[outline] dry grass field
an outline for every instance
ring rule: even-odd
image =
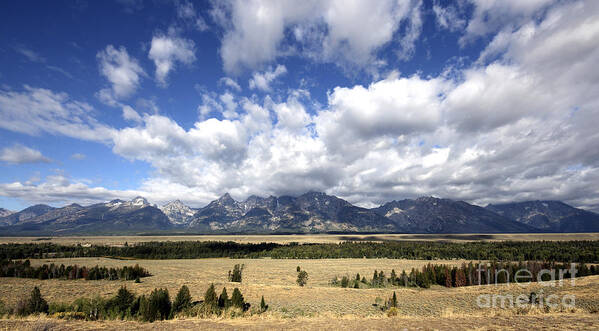
[[[129,281],[44,280],[9,278],[0,278],[0,300],[10,306],[29,293],[34,286],[39,286],[47,301],[70,303],[76,298],[96,296],[113,297],[123,284],[138,295],[148,294],[156,287],[166,287],[173,297],[182,285],[189,286],[193,298],[200,299],[209,285],[214,282],[219,294],[224,285],[231,294],[233,287],[239,287],[248,302],[256,307],[263,295],[270,307],[267,313],[239,318],[181,319],[152,323],[143,323],[132,321],[68,321],[42,317],[0,319],[0,330],[121,330],[125,329],[168,330],[190,329],[239,330],[253,329],[318,330],[436,329],[511,330],[531,329],[599,329],[599,276],[578,278],[573,287],[568,280],[561,286],[547,286],[532,284],[525,289],[516,285],[489,285],[454,288],[435,286],[429,289],[404,288],[370,289],[332,288],[330,279],[347,275],[354,278],[356,272],[370,280],[374,270],[383,270],[388,275],[392,269],[409,271],[429,263],[459,265],[469,261],[457,260],[334,259],[307,260],[243,259],[123,260],[105,258],[31,259],[33,265],[53,263],[67,265],[120,267],[138,264],[148,269],[154,276],[143,278],[140,284]],[[53,242],[63,244],[100,244],[121,246],[125,243],[162,240],[230,240],[238,242],[340,242],[346,240],[443,240],[452,241],[475,240],[599,240],[599,234],[471,235],[439,236],[413,235],[346,235],[231,236],[91,237],[21,238],[0,238],[0,242]],[[546,295],[554,294],[559,295],[570,294],[576,296],[576,309],[533,310],[489,308],[479,308],[476,303],[478,295],[509,294],[516,295],[542,291]],[[398,316],[389,317],[372,304],[378,298],[387,299],[394,291],[398,294]],[[245,264],[242,284],[227,282],[227,273],[236,264]],[[297,265],[308,272],[309,280],[306,288],[295,285]]]
[[[63,245],[90,244],[121,246],[126,242],[130,244],[138,242],[159,241],[232,241],[240,243],[252,243],[271,242],[283,244],[291,242],[306,243],[337,243],[345,241],[405,241],[409,240],[428,241],[452,241],[456,242],[467,241],[540,241],[599,240],[599,233],[547,233],[543,234],[535,233],[533,234],[374,234],[370,235],[362,234],[342,234],[288,235],[192,235],[170,236],[83,236],[61,237],[0,237],[0,243],[37,243],[50,242]]]
[[[70,302],[77,297],[98,295],[109,297],[115,294],[120,286],[125,285],[137,294],[147,294],[156,287],[167,287],[173,298],[180,285],[187,284],[193,297],[200,298],[210,283],[214,283],[219,293],[224,285],[231,291],[233,287],[239,287],[250,304],[257,305],[263,294],[271,308],[265,315],[234,319],[186,319],[149,324],[127,321],[82,322],[35,318],[0,320],[0,329],[110,329],[308,329],[491,329],[513,329],[538,328],[599,329],[599,276],[579,278],[573,287],[567,280],[562,288],[532,284],[527,289],[514,285],[491,285],[455,288],[434,287],[430,289],[352,289],[331,287],[328,282],[335,276],[360,274],[370,278],[374,269],[383,270],[388,274],[392,268],[397,271],[419,267],[431,261],[378,259],[287,260],[257,259],[133,260],[118,260],[102,258],[32,260],[32,264],[55,263],[86,265],[123,266],[137,263],[153,272],[153,277],[144,278],[140,284],[129,281],[43,280],[8,278],[0,278],[0,296],[6,304],[13,304],[35,286],[40,286],[43,295],[51,302]],[[541,289],[546,294],[572,294],[576,296],[576,310],[544,312],[538,310],[520,311],[513,309],[479,309],[475,303],[479,294],[527,294]],[[393,290],[397,292],[399,303],[399,316],[387,317],[372,305],[377,297],[384,298],[391,296]],[[242,284],[226,282],[228,270],[237,263],[245,264]],[[299,264],[310,275],[308,286],[301,288],[295,284],[296,268]],[[432,261],[434,263],[460,264],[464,261]]]

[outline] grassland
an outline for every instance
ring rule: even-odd
[[[263,294],[271,308],[265,316],[238,319],[192,320],[169,321],[151,325],[145,325],[134,322],[107,321],[101,322],[70,322],[30,318],[20,321],[20,326],[36,328],[41,324],[53,325],[59,328],[129,328],[141,326],[148,329],[177,328],[243,329],[248,328],[307,328],[331,327],[335,329],[370,329],[404,327],[416,328],[420,327],[442,329],[447,327],[466,328],[486,327],[493,328],[503,328],[510,326],[520,329],[529,322],[537,324],[585,327],[599,327],[599,300],[596,296],[599,291],[599,275],[577,279],[574,287],[567,280],[562,287],[546,287],[540,284],[533,284],[524,289],[516,285],[491,285],[455,288],[434,287],[430,289],[401,288],[397,289],[354,289],[333,287],[329,286],[329,280],[335,276],[362,274],[369,278],[374,269],[386,271],[417,268],[432,261],[375,259],[294,260],[248,259],[146,260],[118,260],[102,258],[76,258],[72,259],[54,259],[32,260],[32,264],[55,263],[86,265],[122,266],[137,263],[149,269],[155,275],[144,279],[140,284],[122,281],[48,280],[1,278],[0,297],[9,305],[16,303],[17,298],[24,296],[35,286],[40,286],[44,296],[51,302],[70,302],[77,297],[98,295],[112,297],[121,285],[125,285],[137,294],[147,294],[157,287],[166,287],[173,296],[181,285],[188,285],[194,298],[200,298],[210,283],[215,283],[217,289],[239,287],[248,301],[256,306]],[[576,311],[544,313],[534,311],[522,313],[513,310],[491,309],[481,309],[476,306],[476,297],[481,294],[527,294],[542,289],[547,294],[575,294],[577,307]],[[386,298],[395,290],[399,299],[399,317],[389,318],[372,305],[377,297]],[[227,271],[237,263],[245,263],[244,278],[242,284],[226,282]],[[295,285],[295,268],[299,265],[310,274],[310,279],[307,287],[302,288]],[[0,328],[13,328],[15,320],[0,320]],[[439,260],[431,262],[458,265],[465,261],[457,260],[445,261]]]
[[[98,295],[112,298],[123,284],[138,295],[148,294],[156,287],[166,287],[173,297],[181,285],[187,285],[195,299],[200,299],[210,283],[214,283],[218,292],[225,286],[229,291],[238,286],[248,302],[255,306],[263,295],[270,307],[268,312],[262,315],[234,319],[218,318],[204,320],[195,318],[166,321],[148,324],[131,321],[67,321],[38,317],[29,317],[22,319],[0,319],[0,329],[55,329],[60,330],[83,329],[212,329],[216,330],[275,329],[303,330],[320,329],[334,330],[339,329],[481,329],[599,329],[599,276],[577,278],[574,287],[568,280],[561,286],[534,283],[525,288],[515,285],[489,285],[453,288],[434,286],[429,289],[406,288],[358,289],[332,287],[329,282],[334,277],[353,276],[357,273],[370,279],[374,270],[383,270],[388,276],[392,268],[397,272],[419,268],[428,263],[459,265],[469,261],[459,260],[342,259],[299,260],[287,259],[230,259],[226,258],[173,260],[121,260],[105,258],[31,259],[33,265],[53,263],[67,265],[121,267],[138,263],[154,274],[138,284],[131,281],[44,280],[11,278],[0,278],[0,300],[10,306],[29,293],[34,286],[39,286],[44,296],[51,302],[70,302],[77,298]],[[50,240],[62,244],[90,243],[110,245],[157,240],[233,240],[239,242],[336,242],[345,240],[347,236],[321,235],[317,236],[247,236],[238,237],[218,236],[148,237],[58,237]],[[516,295],[542,291],[546,294],[576,295],[576,308],[545,311],[537,309],[528,310],[491,308],[480,309],[475,302],[478,295],[509,294]],[[399,315],[394,317],[388,317],[373,305],[376,299],[390,297],[394,290],[397,294]],[[227,282],[227,273],[237,263],[245,264],[242,284]],[[554,235],[545,235],[544,240],[593,239],[596,234],[574,235]],[[308,285],[302,288],[295,284],[297,265],[309,273]],[[522,234],[481,240],[539,240],[541,235],[536,234],[529,237]],[[383,235],[383,240],[413,240],[417,238],[402,235]],[[2,238],[3,242],[41,242],[32,238]],[[381,240],[380,236],[363,235],[358,238]],[[435,238],[427,240],[471,240],[475,239]]]
[[[272,242],[282,244],[293,242],[304,243],[337,243],[345,241],[406,241],[410,240],[427,241],[451,241],[455,242],[472,241],[535,241],[543,240],[550,241],[589,240],[599,240],[599,233],[535,233],[531,234],[371,234],[325,234],[303,235],[190,235],[168,236],[86,236],[52,237],[0,237],[0,243],[31,243],[50,242],[65,245],[74,245],[78,244],[87,245],[100,245],[123,246],[125,242],[130,243],[157,241],[232,241],[240,243],[251,243]]]

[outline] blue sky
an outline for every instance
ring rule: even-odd
[[[535,199],[555,199],[593,210],[599,209],[599,152],[593,149],[599,138],[591,123],[598,120],[599,60],[599,6],[593,1],[337,1],[218,1],[212,2],[119,0],[115,1],[15,1],[0,4],[0,207],[16,210],[37,202],[59,206],[70,202],[88,203],[142,195],[158,205],[178,198],[196,208],[229,191],[238,200],[253,194],[264,195],[299,194],[311,190],[326,191],[363,206],[374,206],[384,201],[428,195],[460,199],[479,204]]]

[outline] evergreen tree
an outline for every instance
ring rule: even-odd
[[[230,305],[230,301],[225,287],[223,287],[223,289],[218,299],[218,306],[223,309],[225,309],[229,307]]]
[[[392,285],[396,285],[396,280],[397,276],[395,271],[396,270],[392,269],[390,277],[390,281]]]
[[[47,313],[48,311],[48,305],[46,301],[42,296],[40,291],[38,287],[36,285],[32,291],[29,299],[27,302],[27,312],[31,314],[32,313]]]
[[[167,289],[155,289],[150,295],[148,300],[149,310],[148,314],[150,322],[156,320],[160,319],[161,320],[168,319],[172,307],[168,291]]]
[[[214,284],[211,284],[205,293],[204,298],[204,306],[213,311],[211,312],[215,312],[215,309],[218,305],[217,296],[215,290]]]
[[[347,288],[349,284],[349,280],[347,276],[343,276],[342,280],[341,281],[341,287],[346,288]]]
[[[233,269],[233,271],[229,271],[229,281],[234,282],[242,282],[242,272],[244,268],[244,265],[236,264]]]
[[[134,294],[127,290],[126,286],[122,286],[117,293],[117,294],[113,299],[113,304],[116,310],[116,312],[122,316],[124,315],[132,304],[135,299]]]
[[[445,268],[445,284],[443,284],[447,287],[452,287],[452,283],[453,285],[451,274],[448,268]]]
[[[243,309],[244,307],[245,302],[243,296],[238,288],[235,288],[232,295],[231,300],[231,302],[232,306]]]
[[[260,306],[260,311],[263,312],[267,311],[268,307],[268,306],[265,302],[264,296],[262,296]]]
[[[175,314],[184,310],[190,307],[191,307],[192,299],[190,292],[187,286],[186,285],[182,285],[182,286],[178,292],[172,306],[172,313]]]
[[[391,307],[397,307],[397,298],[396,293],[394,290],[393,295],[391,301]]]

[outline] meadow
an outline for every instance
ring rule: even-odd
[[[398,287],[359,289],[334,287],[330,284],[333,277],[354,276],[358,273],[370,280],[374,270],[383,270],[387,276],[393,268],[397,272],[419,268],[429,263],[457,266],[471,261],[463,260],[352,259],[273,259],[269,258],[249,259],[216,258],[175,260],[117,259],[102,257],[82,257],[78,258],[57,258],[31,259],[31,265],[55,263],[66,265],[120,267],[138,264],[151,272],[153,276],[144,278],[140,283],[121,280],[79,280],[0,278],[0,298],[8,306],[16,304],[19,298],[27,296],[33,287],[38,286],[47,301],[69,303],[77,298],[98,295],[107,298],[114,296],[123,284],[136,295],[149,294],[154,288],[167,287],[172,299],[182,285],[187,285],[195,301],[201,299],[209,285],[213,282],[218,292],[225,286],[230,293],[235,286],[240,289],[248,302],[257,307],[263,295],[270,309],[262,315],[234,318],[215,317],[210,319],[186,318],[150,323],[131,321],[71,321],[32,316],[21,318],[0,319],[0,329],[132,329],[299,329],[446,329],[450,328],[471,329],[522,329],[532,327],[538,328],[597,329],[599,325],[599,275],[577,278],[573,287],[569,280],[561,286],[533,283],[524,288],[514,284],[488,285],[451,288],[435,285],[428,289]],[[576,308],[558,309],[478,308],[477,296],[499,294],[527,295],[532,292],[561,295],[567,294],[576,295]],[[107,245],[121,245],[125,242],[152,241],[147,237],[123,237],[52,238],[63,244],[76,244],[91,240]],[[389,298],[395,290],[398,300],[397,315],[390,317],[373,304],[379,299]],[[242,283],[228,282],[227,275],[235,264],[245,264]],[[296,285],[297,265],[310,274],[306,287]],[[297,241],[295,236],[256,239],[245,236],[238,240],[257,240],[256,242],[279,240]],[[316,236],[328,240],[342,240],[336,235]],[[161,240],[176,240],[180,237],[168,237]]]
[[[36,243],[49,242],[64,245],[99,245],[122,246],[126,243],[131,244],[140,242],[159,241],[231,241],[239,243],[252,243],[271,242],[281,244],[285,244],[293,242],[302,243],[337,243],[347,241],[447,241],[453,242],[474,241],[559,241],[586,240],[599,240],[599,233],[518,233],[516,234],[311,234],[303,235],[299,234],[287,235],[183,235],[149,236],[67,236],[45,237],[0,237],[0,243]]]

